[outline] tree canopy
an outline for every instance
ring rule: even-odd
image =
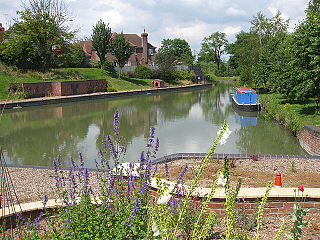
[[[108,24],[106,24],[100,19],[93,28],[93,32],[91,36],[93,49],[96,51],[98,56],[100,60],[101,74],[102,76],[103,68],[106,58],[106,54],[111,51],[111,35],[112,37],[111,29]]]
[[[5,41],[2,45],[2,55],[5,62],[12,64],[22,69],[32,69],[45,71],[56,64],[54,60],[58,55],[63,53],[63,49],[67,51],[70,49],[70,42],[75,35],[75,31],[70,31],[66,24],[71,18],[63,2],[58,0],[30,0],[27,4],[24,5],[23,10],[16,12],[20,17],[16,19],[12,27],[5,34]]]
[[[220,65],[221,57],[222,53],[224,53],[225,49],[228,44],[228,42],[226,39],[226,34],[221,32],[216,32],[214,33],[213,33],[209,36],[204,38],[201,45],[202,45],[200,53],[200,57],[201,55],[205,55],[207,56],[203,58],[209,59],[212,58],[212,60],[216,63],[218,71],[220,69]]]
[[[119,66],[120,68],[119,75],[119,79],[121,70],[128,61],[128,60],[130,56],[134,51],[133,47],[131,47],[129,41],[125,39],[125,38],[122,32],[121,34],[117,34],[114,38],[112,42],[112,53],[115,57],[116,58],[116,62]]]
[[[161,55],[166,55],[171,54],[175,60],[183,62],[185,64],[192,64],[192,63],[194,59],[190,46],[186,40],[178,38],[174,38],[176,39],[163,39],[162,42],[161,48],[159,48],[158,53]]]

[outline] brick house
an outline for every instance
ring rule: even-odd
[[[4,27],[2,27],[2,23],[0,23],[0,43],[2,43],[4,39]]]
[[[141,35],[141,37],[136,34],[123,34],[125,38],[129,41],[130,45],[134,48],[134,53],[130,57],[126,66],[133,66],[142,65],[155,66],[155,49],[157,48],[148,42],[148,33],[144,31]],[[99,58],[96,51],[93,49],[91,41],[81,41],[74,44],[80,44],[83,48],[86,55],[90,60],[99,60]],[[116,58],[112,54],[108,53],[106,56],[109,61],[114,62]],[[112,40],[118,33],[114,32],[112,35]]]

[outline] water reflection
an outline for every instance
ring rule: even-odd
[[[217,131],[226,118],[233,132],[227,144],[218,148],[216,152],[235,153],[279,153],[304,154],[297,141],[290,133],[272,121],[267,121],[259,116],[255,117],[255,122],[241,119],[241,115],[233,110],[230,97],[232,86],[227,84],[222,84],[214,88],[187,92],[179,92],[123,98],[110,100],[99,100],[30,108],[6,111],[2,118],[0,128],[0,144],[4,147],[6,159],[11,163],[23,165],[52,166],[52,162],[60,153],[64,165],[69,166],[69,156],[77,156],[81,151],[88,167],[94,167],[94,159],[98,158],[97,153],[101,145],[102,135],[113,133],[113,112],[118,108],[120,115],[120,133],[126,137],[128,144],[128,149],[125,159],[127,161],[137,161],[140,153],[145,148],[150,126],[156,126],[156,132],[160,139],[160,149],[159,156],[179,152],[207,152],[215,137]]]
[[[240,111],[236,109],[233,106],[234,112],[235,110],[236,115],[239,119],[241,126],[255,126],[257,125],[257,121],[259,112],[258,111],[252,112],[248,112]]]

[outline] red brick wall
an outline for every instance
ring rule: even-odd
[[[32,98],[36,97],[55,96],[62,96],[71,95],[84,94],[98,92],[104,92],[106,89],[106,79],[100,79],[98,80],[77,81],[57,82],[52,82],[30,83],[24,83],[22,84],[24,91],[28,93],[28,97]]]
[[[52,94],[52,83],[50,82],[44,82],[40,83],[23,83],[22,86],[23,90],[29,95],[27,96],[32,98],[35,97],[40,97],[51,96]]]
[[[314,126],[304,126],[300,131],[298,135],[298,137],[300,144],[308,153],[312,155],[316,155],[320,156],[320,129]]]
[[[271,196],[267,201],[266,205],[264,209],[264,215],[288,215],[294,211],[293,207],[295,203],[295,197],[280,197],[276,198]],[[235,206],[238,208],[244,208],[247,214],[251,214],[256,213],[261,200],[260,198],[258,203],[256,199],[241,199],[239,203]],[[208,205],[208,211],[215,211],[218,216],[225,216],[225,198],[215,198],[210,201]],[[305,208],[310,208],[310,212],[320,212],[320,199],[316,198],[306,198],[304,203],[301,203],[301,206]],[[151,193],[155,201],[158,197],[158,194],[156,190],[152,188]],[[199,198],[193,203],[201,205],[201,202],[207,200]]]

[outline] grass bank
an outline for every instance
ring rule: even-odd
[[[10,84],[19,83],[27,83],[42,82],[49,81],[47,82],[60,81],[69,81],[90,80],[99,79],[103,78],[107,80],[109,90],[116,91],[139,89],[152,88],[152,79],[138,79],[125,77],[121,77],[120,79],[112,77],[111,73],[104,71],[101,77],[100,69],[94,68],[69,68],[53,69],[48,72],[44,73],[32,71],[24,72],[19,71],[9,68],[0,65],[0,100],[13,99],[18,99],[24,97],[18,94],[9,94],[8,91]],[[186,83],[180,83],[169,84],[172,85],[182,85]]]
[[[259,94],[259,99],[263,105],[266,111],[265,116],[269,118],[272,118],[278,121],[290,130],[295,136],[301,128],[306,125],[312,125],[320,127],[320,115],[316,113],[316,105],[315,101],[311,101],[303,103],[289,103],[282,94],[273,93],[271,94]]]

